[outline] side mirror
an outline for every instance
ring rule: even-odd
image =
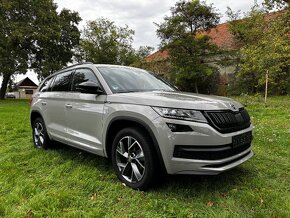
[[[76,90],[82,92],[80,93],[94,94],[98,94],[98,95],[103,93],[103,91],[100,86],[96,83],[91,81],[86,81],[81,83],[76,86]]]

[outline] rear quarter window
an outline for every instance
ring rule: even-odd
[[[54,77],[51,77],[49,78],[44,81],[39,89],[39,92],[44,92],[49,91],[50,84],[52,81]]]

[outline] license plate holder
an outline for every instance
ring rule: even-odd
[[[252,131],[251,131],[249,132],[248,132],[238,135],[232,137],[232,147],[235,148],[239,147],[243,145],[251,143],[252,139]]]

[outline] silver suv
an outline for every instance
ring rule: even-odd
[[[251,149],[252,133],[252,127],[248,113],[240,103],[228,98],[203,95],[181,92],[167,82],[150,72],[138,68],[110,65],[97,65],[90,63],[84,63],[71,66],[61,70],[46,78],[40,85],[37,91],[32,97],[30,118],[33,131],[33,139],[36,147],[45,149],[50,145],[52,140],[67,144],[111,159],[115,171],[119,179],[128,186],[135,189],[147,189],[161,171],[170,174],[217,174],[230,169],[250,159],[254,155]]]

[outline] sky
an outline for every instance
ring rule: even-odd
[[[149,45],[158,48],[159,40],[156,35],[156,25],[153,23],[161,23],[165,15],[170,15],[170,8],[174,6],[177,0],[100,0],[55,0],[59,8],[59,10],[63,8],[67,8],[78,12],[83,20],[79,25],[81,30],[82,30],[87,20],[94,20],[100,17],[105,17],[114,22],[119,26],[124,26],[127,24],[131,29],[135,30],[134,47],[137,48],[142,45]],[[221,22],[225,22],[227,18],[225,14],[228,5],[234,11],[240,10],[244,12],[249,11],[251,6],[254,4],[254,0],[206,0],[207,5],[212,3],[222,16]],[[258,0],[258,3],[262,1]]]
[[[64,8],[79,12],[80,17],[83,19],[79,25],[81,31],[88,20],[94,20],[100,17],[103,17],[115,22],[119,26],[123,26],[127,25],[135,31],[134,41],[133,46],[136,48],[147,45],[158,49],[159,40],[156,35],[156,25],[153,23],[161,23],[165,15],[170,15],[170,8],[174,6],[177,0],[99,0],[55,0],[55,2],[58,6],[58,11]],[[221,22],[226,22],[227,18],[225,14],[228,6],[234,11],[242,10],[240,12],[248,12],[255,1],[253,0],[206,0],[206,4],[214,4],[214,6],[221,15]],[[25,75],[17,75],[15,80],[19,81],[28,75],[34,82],[38,83],[37,77],[31,70]],[[257,0],[259,4],[263,0]]]

